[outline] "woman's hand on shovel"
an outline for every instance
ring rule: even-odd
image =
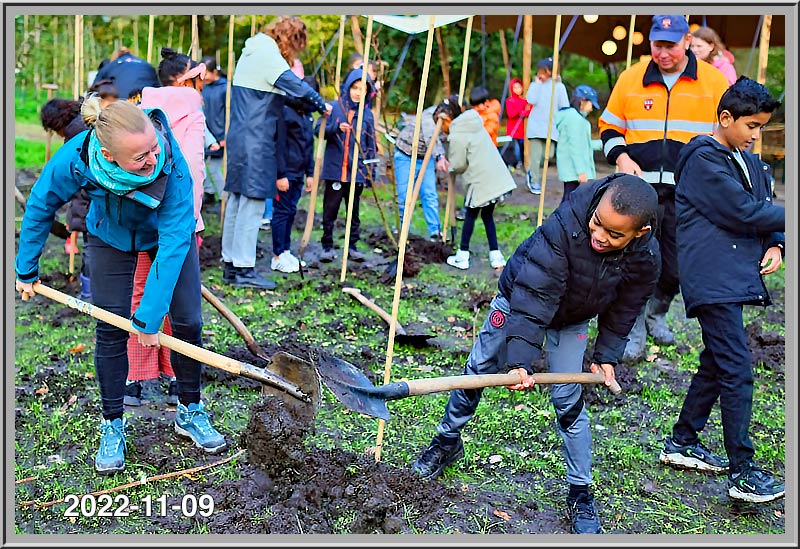
[[[526,390],[532,388],[535,384],[535,379],[523,368],[517,368],[509,371],[508,374],[513,374],[515,373],[519,375],[521,379],[519,383],[513,385],[507,386],[508,389],[513,390]]]
[[[22,282],[16,279],[16,290],[20,293],[22,301],[26,301],[37,294],[33,289],[33,282]]]
[[[138,337],[138,341],[142,346],[147,347],[153,347],[159,350],[161,346],[159,340],[158,333],[152,334],[147,334],[139,331],[134,328],[134,330]]]

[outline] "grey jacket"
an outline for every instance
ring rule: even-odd
[[[433,116],[436,106],[435,104],[423,110],[421,114],[421,126],[417,151],[418,159],[422,160],[427,151],[436,126]],[[397,136],[395,145],[396,149],[405,154],[411,157],[412,151],[413,135],[416,123],[416,116],[403,113],[403,119],[405,124]],[[445,154],[443,146],[439,138],[433,146],[433,158],[439,155]]]

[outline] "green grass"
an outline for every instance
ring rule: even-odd
[[[15,140],[15,166],[17,169],[26,168],[41,168],[46,154],[46,146],[44,141],[36,141],[17,137]],[[51,155],[55,153],[64,141],[57,136],[51,141]]]

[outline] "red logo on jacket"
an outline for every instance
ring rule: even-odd
[[[653,105],[653,99],[645,99],[644,102],[644,109],[648,111],[652,109]]]

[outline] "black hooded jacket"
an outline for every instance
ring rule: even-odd
[[[652,293],[660,273],[660,251],[652,230],[629,243],[623,250],[599,254],[591,247],[589,221],[611,181],[619,177],[636,177],[618,173],[582,185],[570,195],[570,200],[561,204],[541,226],[517,248],[504,269],[499,282],[499,292],[509,300],[511,311],[506,321],[507,365],[509,369],[523,367],[530,371],[532,362],[541,357],[546,328],[556,329],[598,317],[598,332],[593,355],[593,362],[616,364],[620,360],[628,340],[627,336],[644,304]]]
[[[770,247],[784,243],[785,209],[772,203],[771,179],[768,166],[755,155],[746,152],[742,154],[750,176],[750,183],[729,148],[708,136],[696,136],[681,150],[676,169],[676,203],[678,262],[682,293],[688,317],[695,316],[697,306],[718,303],[743,303],[767,305],[771,302],[760,272],[760,262],[766,250]]]

